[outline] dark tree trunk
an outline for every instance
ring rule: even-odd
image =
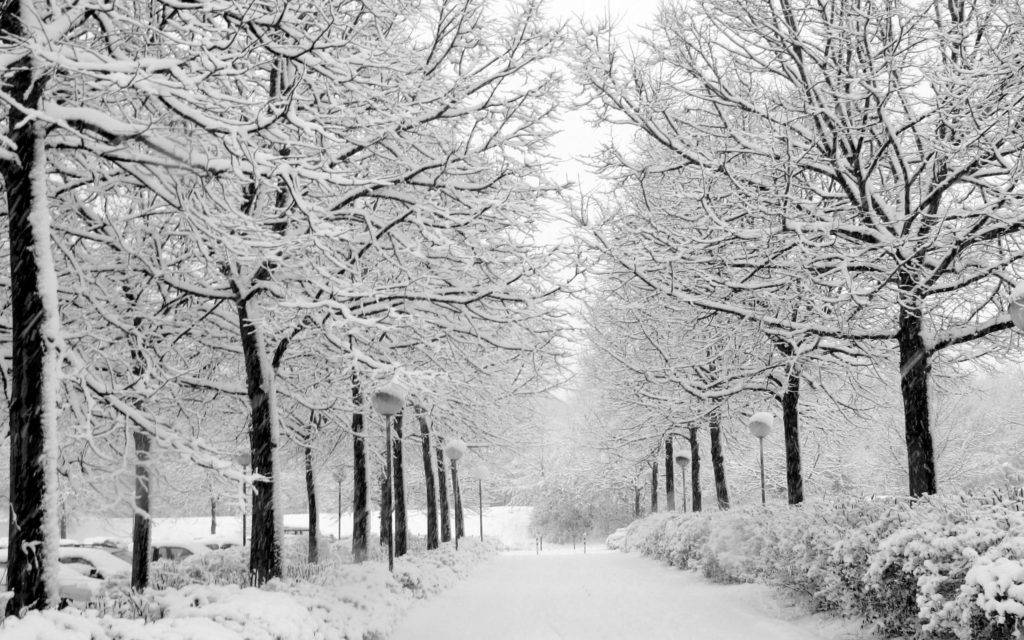
[[[798,406],[800,390],[800,377],[799,372],[796,368],[792,368],[788,371],[786,386],[781,399],[783,418],[786,458],[788,503],[792,505],[800,503],[804,500],[801,464],[801,453],[799,439],[799,421]]]
[[[928,381],[930,372],[930,360],[922,335],[923,325],[919,308],[905,306],[900,309],[898,340],[900,362],[901,388],[905,417],[905,435],[907,450],[910,494],[915,497],[935,493],[937,488],[932,437],[930,432],[929,397]]]
[[[352,373],[352,393],[354,410],[352,415],[351,428],[353,436],[353,506],[352,551],[353,557],[356,562],[361,562],[367,560],[369,536],[369,513],[364,424],[364,417],[361,411],[363,400],[361,389],[356,374]]]
[[[712,462],[716,488],[717,501],[720,509],[728,509],[730,504],[725,471],[720,430],[720,415],[717,409],[711,415],[709,430]]]
[[[440,515],[440,526],[441,542],[447,542],[451,541],[451,526],[449,512],[449,504],[447,492],[447,483],[444,454],[442,448],[437,448],[435,451],[437,463],[438,477],[438,492]]]
[[[281,533],[278,526],[279,516],[275,507],[275,480],[277,471],[274,467],[277,443],[277,429],[274,402],[274,374],[267,357],[262,338],[251,314],[250,300],[240,298],[236,303],[247,382],[247,392],[251,409],[250,441],[252,471],[262,477],[253,483],[250,547],[250,574],[253,584],[258,586],[282,575]]]
[[[634,518],[640,518],[642,514],[641,499],[641,487],[634,487]]]
[[[432,463],[429,425],[425,416],[422,412],[418,412],[418,417],[420,428],[427,509],[427,549],[436,549],[439,543],[438,528],[438,520],[436,490],[434,479],[434,467]]]
[[[388,540],[393,534],[392,530],[393,516],[392,491],[385,467],[380,470],[378,476],[378,480],[380,492],[379,505],[379,545],[386,548],[388,544]]]
[[[62,507],[61,511],[59,523],[59,535],[62,540],[68,538],[68,517],[66,512]]]
[[[666,511],[675,511],[674,465],[673,454],[673,446],[672,437],[666,439],[664,448],[665,452],[665,483],[666,505]]]
[[[7,199],[10,251],[10,290],[12,333],[12,376],[9,415],[10,448],[9,487],[10,510],[7,585],[12,594],[5,611],[14,615],[25,609],[39,609],[56,606],[57,583],[49,568],[55,566],[59,543],[56,468],[57,446],[55,429],[59,367],[54,340],[58,339],[59,319],[56,315],[56,276],[51,257],[49,215],[46,187],[45,125],[24,115],[20,109],[8,108],[8,136],[15,159],[2,162],[2,170]],[[40,108],[46,78],[31,58],[9,62],[2,89],[30,111]],[[5,46],[28,37],[17,2],[4,2],[0,14],[0,41]],[[41,283],[46,283],[52,290],[44,290]]]
[[[151,488],[149,464],[151,447],[151,439],[148,433],[135,428],[133,437],[136,461],[135,468],[135,490],[132,545],[132,562],[131,585],[134,590],[143,590],[148,586],[150,555],[151,557],[151,520],[150,516]]]
[[[652,463],[651,492],[651,513],[658,513],[658,463],[656,461]]]
[[[699,443],[697,436],[698,429],[694,428],[689,428],[689,437],[691,464],[690,470],[691,476],[692,511],[697,512],[701,511],[702,507],[702,492],[700,478],[700,466]]]
[[[453,503],[455,522],[455,535],[458,540],[464,537],[464,515],[457,466],[457,461],[451,460],[451,475],[452,485]]]
[[[215,536],[217,527],[216,512],[216,497],[211,497],[210,502],[210,514],[211,518],[210,527],[210,534]]]
[[[395,537],[394,546],[396,558],[407,553],[407,515],[404,490],[403,449],[403,434],[402,429],[403,419],[401,414],[395,416],[393,425],[394,429],[393,463],[394,481],[394,505],[395,509],[394,520]]]
[[[319,557],[318,550],[319,530],[314,469],[313,464],[312,444],[309,442],[303,447],[308,518],[308,547],[307,562],[312,563],[317,563]]]

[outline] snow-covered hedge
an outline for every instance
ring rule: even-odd
[[[661,513],[639,520],[609,536],[607,546],[627,551],[638,551],[678,567],[701,570],[709,579],[725,582],[769,582],[806,594],[816,608],[862,617],[882,633],[893,636],[938,639],[978,639],[1019,638],[1024,630],[1024,515],[1020,499],[990,496],[933,497],[916,501],[855,500],[810,504],[799,507],[754,507],[697,514]]]
[[[395,560],[395,571],[391,575],[383,562],[354,564],[328,559],[301,579],[274,580],[259,589],[229,583],[192,584],[170,589],[154,589],[132,597],[130,605],[85,611],[71,609],[30,613],[23,618],[7,618],[0,627],[0,635],[6,640],[194,640],[209,638],[221,640],[363,640],[385,638],[399,613],[415,599],[446,589],[481,559],[493,554],[493,545],[463,538],[457,552],[449,543],[434,551],[418,551]],[[233,571],[221,572],[231,561],[233,554],[218,554],[225,565],[194,563],[193,569],[216,567],[200,578],[234,576]]]

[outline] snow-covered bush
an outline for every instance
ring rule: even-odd
[[[633,523],[610,536],[609,546],[625,551],[637,551],[678,567],[696,569],[712,580],[727,582],[769,582],[803,594],[814,608],[861,617],[880,633],[892,636],[943,639],[982,639],[1019,638],[1024,627],[1024,517],[1018,501],[1003,497],[965,495],[909,500],[842,500],[791,507],[754,507],[699,513],[659,513]]]
[[[7,618],[0,627],[0,635],[6,640],[115,640],[137,639],[158,640],[196,640],[200,638],[244,638],[248,640],[370,640],[385,638],[400,611],[413,601],[447,588],[495,549],[492,544],[463,538],[457,552],[449,542],[437,550],[411,553],[395,560],[395,573],[389,573],[385,564],[377,562],[355,564],[339,561],[340,554],[319,564],[320,571],[301,579],[272,580],[260,589],[227,582],[236,572],[235,563],[242,553],[219,553],[220,560],[193,558],[191,571],[205,578],[217,576],[227,581],[221,584],[190,584],[171,589],[153,589],[133,596],[132,607],[83,612],[75,609],[34,611],[21,618]]]

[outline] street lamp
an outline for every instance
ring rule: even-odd
[[[394,561],[394,530],[392,505],[393,463],[391,427],[391,418],[402,411],[406,398],[406,393],[404,389],[395,383],[391,382],[377,389],[371,396],[371,403],[375,410],[384,417],[385,425],[386,487],[387,503],[383,516],[393,523],[389,528],[387,539],[389,571],[393,571]]]
[[[456,438],[452,438],[447,440],[445,447],[445,454],[451,462],[452,488],[455,513],[455,519],[456,529],[454,538],[456,551],[458,548],[458,540],[464,533],[463,515],[460,490],[457,469],[457,463],[466,453],[468,449],[466,445],[462,440]]]
[[[1024,281],[1013,290],[1010,296],[1009,311],[1012,321],[1019,331],[1024,331]]]
[[[344,478],[344,468],[339,468],[333,472],[333,476],[337,483],[338,488],[337,509],[337,537],[340,542],[342,532],[342,486]]]
[[[682,511],[687,512],[686,482],[686,474],[688,466],[690,462],[690,455],[684,451],[681,451],[674,456],[675,463],[679,466],[682,479]]]
[[[243,477],[241,483],[242,505],[242,546],[244,547],[247,542],[247,506],[248,500],[245,477],[251,465],[251,452],[245,452],[234,455],[232,460],[243,468]]]
[[[483,541],[483,512],[482,489],[482,480],[487,474],[485,467],[481,464],[476,466],[472,469],[471,476],[478,481],[478,486],[479,528],[480,541]]]
[[[751,434],[758,438],[760,458],[760,467],[761,489],[762,504],[766,505],[764,463],[763,446],[764,439],[770,432],[772,428],[774,420],[774,416],[768,412],[757,412],[750,419],[747,426]]]

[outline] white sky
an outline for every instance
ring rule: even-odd
[[[660,0],[547,0],[547,14],[554,20],[567,20],[571,22],[580,18],[589,22],[595,22],[609,15],[621,30],[629,30],[643,25],[652,19]],[[576,160],[595,151],[600,141],[608,139],[609,132],[594,129],[586,121],[586,114],[582,112],[570,112],[565,114],[560,125],[561,131],[552,139],[553,151],[564,160],[556,178],[581,184],[584,189],[593,185],[594,180],[587,169]]]

